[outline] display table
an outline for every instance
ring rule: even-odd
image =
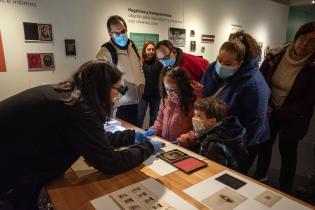
[[[195,199],[184,192],[183,190],[203,181],[208,178],[225,170],[229,170],[247,180],[258,184],[285,197],[295,201],[310,209],[315,209],[315,207],[305,203],[297,199],[243,175],[229,169],[209,160],[205,160],[208,164],[208,166],[189,175],[179,170],[169,174],[162,176],[157,173],[145,165],[141,165],[133,169],[121,174],[113,176],[106,175],[101,172],[95,172],[91,174],[80,176],[73,169],[69,169],[64,175],[55,180],[46,187],[49,195],[56,210],[95,210],[90,202],[90,201],[97,198],[127,186],[144,180],[149,178],[153,178],[162,184],[198,209],[209,209]],[[123,122],[122,126],[128,129],[134,129],[138,131],[144,131],[125,122]]]

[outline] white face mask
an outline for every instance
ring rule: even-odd
[[[204,121],[198,118],[193,117],[192,120],[193,127],[195,132],[198,134],[202,133],[206,128],[205,127]]]

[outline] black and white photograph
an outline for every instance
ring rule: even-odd
[[[173,44],[174,46],[179,47],[183,47],[185,46],[186,38],[186,29],[178,28],[169,28],[169,39]]]

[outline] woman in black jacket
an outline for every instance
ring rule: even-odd
[[[149,126],[152,126],[157,116],[161,99],[159,85],[161,70],[163,67],[161,63],[156,60],[155,53],[155,46],[154,42],[150,41],[145,41],[142,52],[143,68],[145,79],[145,83],[144,92],[141,100],[139,104],[138,117],[138,127],[142,127],[148,105],[150,109],[149,111],[150,115],[150,119]]]
[[[81,66],[77,72],[68,80],[57,85],[48,85],[36,87],[22,92],[0,102],[0,127],[1,131],[0,152],[0,164],[2,168],[0,180],[0,210],[5,205],[10,206],[14,209],[37,209],[36,203],[40,188],[56,177],[62,175],[81,155],[97,169],[105,173],[117,174],[126,171],[140,164],[151,155],[161,149],[161,143],[151,140],[132,130],[127,130],[122,132],[108,133],[104,131],[104,122],[111,112],[113,101],[118,95],[121,90],[121,81],[122,73],[114,66],[103,61],[89,61]],[[131,145],[128,149],[116,152],[115,148]]]

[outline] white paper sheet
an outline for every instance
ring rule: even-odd
[[[105,131],[108,132],[115,133],[117,131],[123,131],[127,129],[123,127],[118,125],[111,125],[113,126],[109,126],[105,128]]]
[[[279,195],[283,198],[270,208],[262,204],[255,200],[255,196],[256,197],[267,189],[266,188],[246,179],[243,178],[229,171],[226,170],[213,176],[203,181],[184,190],[184,192],[191,196],[200,202],[200,201],[209,196],[220,190],[224,187],[229,187],[214,179],[226,173],[247,183],[247,184],[235,191],[249,198],[245,202],[236,207],[235,210],[249,210],[247,209],[256,210],[310,210],[310,209],[298,203],[275,192],[271,190],[269,190]],[[235,189],[229,188],[233,190]]]
[[[155,180],[151,178],[150,178],[140,182],[140,183],[150,190],[157,196],[162,200],[168,203],[172,206],[178,210],[196,210],[196,208],[173,192]],[[120,209],[108,195],[106,195],[101,197],[94,200],[90,201],[93,206],[96,210],[120,210]],[[134,184],[135,185],[138,183]]]

